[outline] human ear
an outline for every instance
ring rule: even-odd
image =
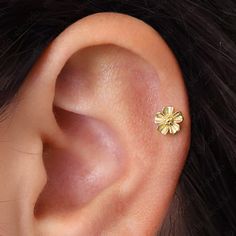
[[[41,235],[153,235],[160,227],[166,214],[174,193],[188,152],[190,135],[190,121],[187,95],[181,72],[175,57],[165,42],[156,31],[142,21],[126,15],[111,13],[99,13],[82,19],[70,26],[49,45],[32,69],[17,97],[18,101],[11,118],[14,122],[14,126],[8,126],[7,139],[12,140],[11,144],[29,152],[37,153],[38,160],[26,166],[20,163],[19,174],[25,187],[20,194],[28,197],[20,202],[26,207],[21,209],[22,217],[25,225],[31,225],[31,227],[23,227],[22,232],[30,230]],[[182,113],[185,119],[181,126],[181,131],[175,135],[163,135],[157,131],[154,118],[157,111],[161,111],[164,106],[172,106]]]

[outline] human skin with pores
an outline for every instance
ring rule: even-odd
[[[99,13],[81,19],[64,30],[44,51],[31,70],[19,92],[16,103],[12,103],[9,108],[10,114],[0,125],[1,139],[9,141],[0,143],[1,157],[0,186],[6,186],[5,179],[10,179],[0,198],[10,200],[7,204],[1,205],[0,222],[12,222],[4,228],[6,235],[58,235],[154,235],[161,226],[169,207],[188,153],[190,140],[190,121],[188,99],[180,68],[174,55],[160,35],[147,24],[131,16],[114,13]],[[164,136],[157,131],[154,122],[155,113],[167,105],[171,105],[182,112],[185,119],[178,134]]]

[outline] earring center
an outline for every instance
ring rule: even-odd
[[[168,117],[165,122],[165,125],[173,125],[174,124],[174,120],[173,117]]]

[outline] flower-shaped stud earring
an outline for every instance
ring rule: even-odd
[[[157,129],[164,135],[165,135],[169,132],[171,134],[175,134],[180,131],[180,127],[179,123],[181,123],[184,119],[182,114],[180,111],[176,112],[174,111],[174,107],[168,106],[167,106],[163,108],[162,112],[157,112],[155,116],[155,122],[157,125]]]

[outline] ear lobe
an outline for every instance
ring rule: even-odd
[[[171,200],[187,155],[189,145],[190,123],[187,96],[182,76],[174,55],[156,31],[137,19],[122,14],[102,13],[82,19],[65,30],[48,48],[30,73],[21,93],[23,100],[19,113],[25,118],[24,125],[28,122],[32,130],[46,144],[44,160],[48,180],[46,185],[38,199],[35,213],[41,234],[50,235],[49,225],[55,235],[66,235],[73,227],[73,235],[100,235],[101,233],[115,235],[151,235],[160,227]],[[167,105],[171,105],[182,111],[185,117],[181,132],[174,136],[163,136],[157,131],[154,122],[155,113]]]

